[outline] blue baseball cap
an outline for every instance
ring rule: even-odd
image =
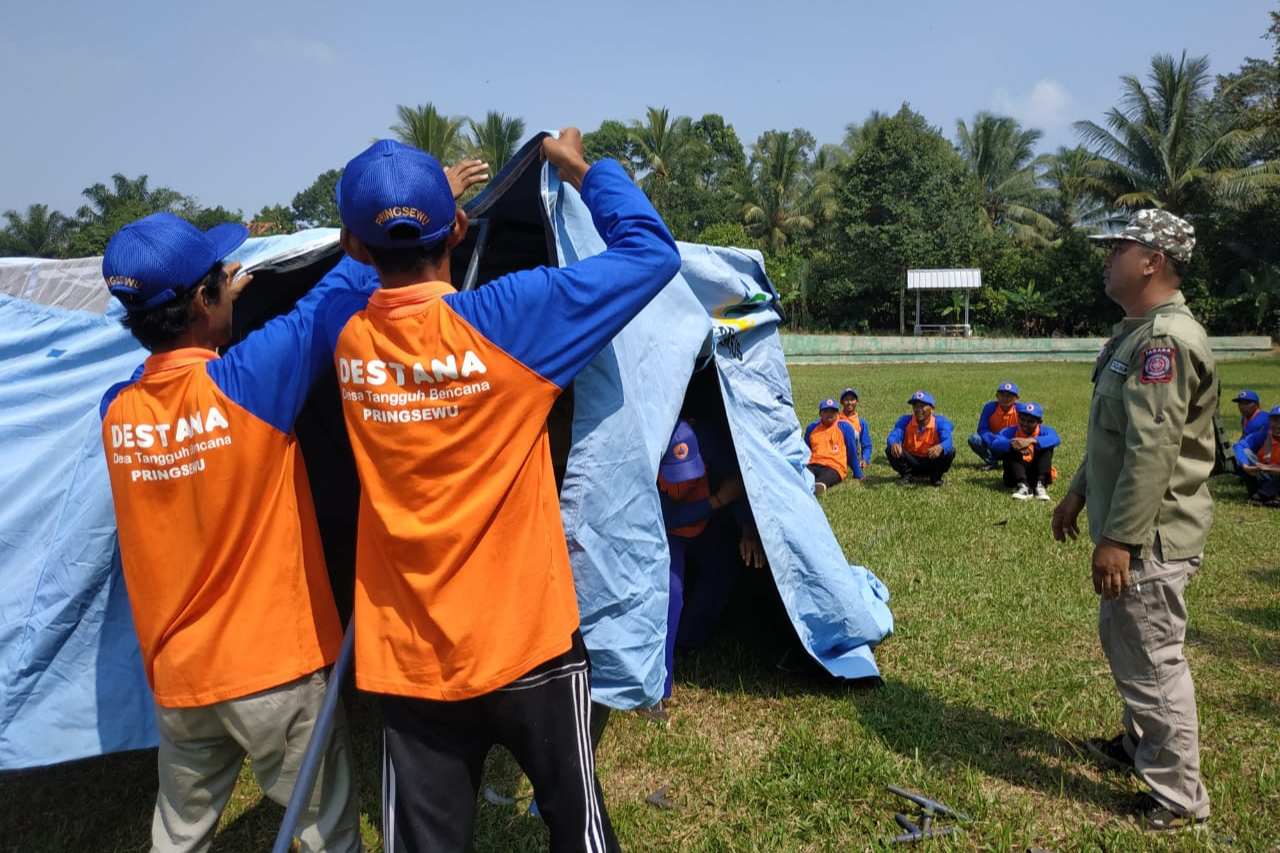
[[[454,226],[456,210],[453,194],[442,166],[431,154],[393,140],[380,140],[348,162],[336,187],[335,194],[343,225],[365,245],[383,248],[431,247],[443,240]],[[390,232],[398,226],[410,226],[407,235],[392,237]]]
[[[839,406],[836,400],[832,398],[825,398],[820,403],[819,408],[819,412],[827,409],[838,410]]]
[[[997,387],[996,392],[998,393],[1002,392],[1014,394],[1016,396],[1020,394],[1018,386],[1014,383],[1008,382],[1004,382]]]
[[[1043,410],[1040,404],[1033,402],[1020,402],[1014,405],[1016,412],[1020,415],[1024,414],[1029,415],[1041,420],[1043,419]]]
[[[929,392],[921,390],[916,390],[908,400],[909,403],[922,403],[932,406],[936,405],[933,397]]]
[[[1257,403],[1261,401],[1256,391],[1245,389],[1238,393],[1232,400],[1234,402],[1248,401]]]
[[[665,481],[674,483],[685,482],[702,476],[705,471],[696,434],[688,422],[679,420],[669,441],[668,447],[660,462],[659,473]]]
[[[203,278],[213,266],[239,247],[248,237],[248,229],[240,223],[223,223],[203,232],[190,223],[171,213],[156,213],[122,227],[110,240],[104,253],[102,271],[109,291],[121,301],[130,312],[146,311],[173,301]]]
[[[1275,418],[1276,417],[1280,417],[1280,403],[1271,409],[1269,413],[1269,417]]]
[[[856,390],[852,388],[847,388],[842,391],[840,395],[840,399],[843,400],[847,396],[851,395],[855,398],[860,398]]]

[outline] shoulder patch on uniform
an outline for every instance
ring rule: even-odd
[[[1142,383],[1167,383],[1172,380],[1174,373],[1174,357],[1176,350],[1172,347],[1150,347],[1143,352],[1141,380]]]
[[[1122,376],[1128,376],[1128,365],[1118,359],[1113,359],[1109,365],[1109,370]]]

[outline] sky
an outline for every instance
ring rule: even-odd
[[[1235,72],[1246,57],[1270,58],[1273,46],[1263,38],[1278,0],[1159,0],[1135,3],[1022,0],[815,0],[785,3],[697,0],[562,0],[548,5],[494,0],[487,3],[302,0],[115,0],[5,0],[0,9],[0,91],[7,115],[0,123],[0,212],[40,202],[74,216],[84,188],[122,173],[196,197],[202,205],[239,209],[249,219],[265,205],[287,204],[322,172],[341,166],[396,122],[396,106],[432,103],[444,114],[480,118],[490,109],[524,119],[528,133],[575,124],[587,133],[608,118],[627,122],[663,105],[674,115],[722,114],[748,148],[765,130],[804,127],[821,143],[840,143],[846,126],[877,110],[893,113],[905,102],[954,141],[956,122],[989,110],[1043,131],[1039,151],[1078,143],[1071,123],[1084,119],[1100,123],[1119,99],[1123,74],[1145,78],[1155,53],[1208,55],[1213,73]]]

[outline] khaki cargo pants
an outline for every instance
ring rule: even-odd
[[[1202,557],[1165,562],[1158,535],[1147,560],[1134,559],[1130,566],[1131,587],[1115,601],[1100,600],[1099,637],[1124,704],[1125,748],[1134,759],[1137,774],[1150,788],[1153,795],[1175,811],[1205,819],[1210,814],[1209,798],[1200,777],[1197,710],[1193,682],[1183,650],[1187,621],[1184,590],[1201,565]]]
[[[266,796],[286,806],[321,705],[327,678],[322,670],[289,683],[248,696],[199,708],[155,708],[160,739],[158,759],[159,786],[152,830],[152,853],[200,853],[209,849],[223,808],[230,798],[246,754],[252,758],[253,772]],[[299,820],[298,836],[303,853],[357,853],[362,849],[350,744],[343,709],[339,702],[313,792]]]

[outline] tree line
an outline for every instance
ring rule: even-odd
[[[806,129],[768,130],[747,147],[722,115],[674,116],[664,107],[649,107],[642,119],[607,120],[583,137],[588,159],[617,159],[646,192],[678,240],[760,249],[794,330],[854,332],[897,331],[903,325],[906,269],[979,267],[985,286],[973,296],[972,319],[980,332],[1034,335],[1104,334],[1116,315],[1100,286],[1100,252],[1085,237],[1124,221],[1132,211],[1156,205],[1189,219],[1197,228],[1197,252],[1183,290],[1212,333],[1280,333],[1280,13],[1273,13],[1267,36],[1275,51],[1268,60],[1249,59],[1234,73],[1214,77],[1206,57],[1156,55],[1143,76],[1121,77],[1121,98],[1100,122],[1076,122],[1079,145],[1038,153],[1041,132],[987,111],[956,123],[953,140],[905,104],[893,114],[876,111],[848,127],[840,144],[821,144]],[[169,210],[203,227],[244,218],[241,212],[207,207],[167,187],[149,188],[146,175],[131,179],[119,174],[83,191],[88,202],[71,218],[39,204],[6,213],[0,255],[74,258],[99,254],[116,228],[150,212]],[[526,132],[523,120],[490,111],[482,121],[443,114],[431,103],[398,109],[391,135],[451,163],[470,156],[485,160],[495,172],[513,156]],[[339,224],[333,190],[341,171],[333,168],[286,204],[264,207],[250,222],[255,235]],[[938,293],[926,310],[944,318],[961,312],[960,296]]]

